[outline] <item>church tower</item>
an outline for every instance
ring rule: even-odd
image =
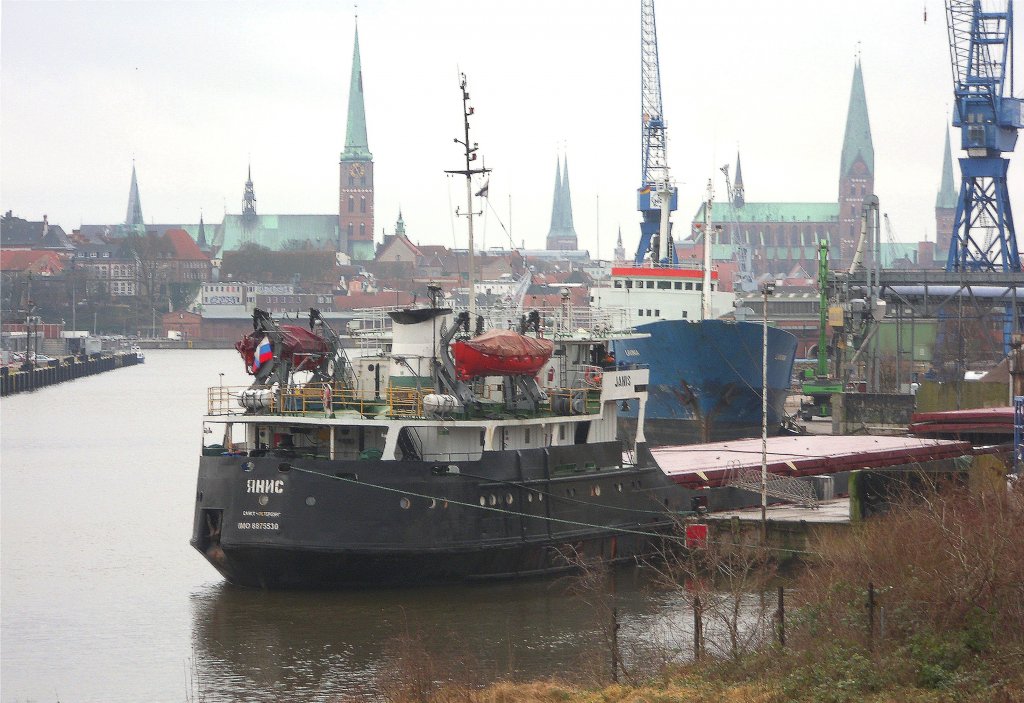
[[[356,28],[351,72],[345,147],[340,157],[339,235],[338,251],[346,253],[354,260],[372,260],[374,256],[374,210],[373,161],[368,146],[358,34],[358,26]]]
[[[838,217],[839,223],[839,248],[832,267],[848,266],[854,255],[860,232],[863,203],[874,192],[874,154],[861,65],[859,59],[855,65],[842,152],[839,179]],[[832,242],[834,252],[836,242]]]
[[[567,159],[563,164],[556,162],[556,178],[552,211],[551,224],[546,241],[546,250],[577,250],[577,235],[574,228],[573,222],[571,196],[569,184],[568,164]]]
[[[621,227],[618,228],[618,236],[615,248],[614,249],[614,257],[613,264],[620,266],[625,265],[626,261],[626,254],[622,239],[622,234]]]
[[[125,224],[128,229],[133,229],[144,232],[144,223],[135,166],[133,162],[129,197]]]
[[[955,216],[958,198],[958,191],[954,180],[950,140],[947,128],[946,133],[944,157],[940,185],[935,204],[936,230],[936,241],[935,256],[940,257],[943,265],[948,255],[955,222]],[[923,265],[930,268],[940,262],[925,261]]]
[[[256,199],[254,193],[254,185],[251,176],[251,163],[248,168],[247,180],[243,192],[242,221],[243,227],[247,229],[254,227],[257,222],[258,218],[256,210]]]
[[[737,156],[733,186],[733,199],[732,204],[736,209],[743,207],[745,203],[745,193],[742,176],[740,155],[737,151]]]

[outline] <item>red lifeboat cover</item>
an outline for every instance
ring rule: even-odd
[[[462,381],[475,377],[493,375],[535,375],[552,355],[554,346],[551,340],[526,336],[511,330],[490,330],[479,336],[467,341],[458,341],[452,346],[458,376]]]
[[[293,365],[293,371],[309,371],[317,368],[331,353],[330,345],[323,339],[302,326],[283,324],[278,326],[281,332],[282,346],[279,357]],[[252,374],[254,355],[266,333],[260,332],[251,332],[234,345],[242,357],[248,373]]]

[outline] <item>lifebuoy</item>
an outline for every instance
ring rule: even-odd
[[[600,386],[602,381],[602,374],[599,369],[592,367],[588,367],[585,372],[584,377],[587,383],[593,386]]]

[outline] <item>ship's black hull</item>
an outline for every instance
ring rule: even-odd
[[[487,452],[477,461],[452,463],[420,461],[337,461],[276,457],[217,456],[201,458],[192,544],[233,584],[263,588],[335,588],[393,586],[541,576],[572,568],[578,559],[601,558],[612,562],[638,560],[660,549],[663,535],[674,532],[680,511],[691,510],[691,493],[673,483],[646,457],[636,466],[623,465],[618,442],[532,450]]]

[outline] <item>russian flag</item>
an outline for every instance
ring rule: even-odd
[[[252,372],[256,373],[259,368],[266,363],[273,359],[272,345],[269,339],[266,335],[257,348],[253,360]]]

